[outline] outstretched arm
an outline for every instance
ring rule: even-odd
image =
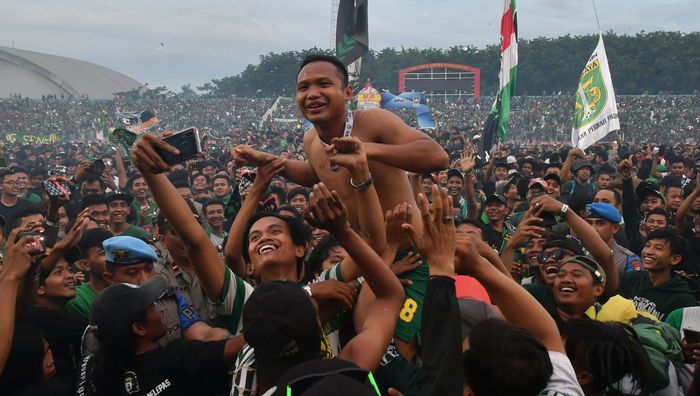
[[[284,168],[281,173],[287,179],[303,186],[310,187],[319,181],[318,177],[313,170],[309,162],[287,159]],[[255,150],[250,145],[240,145],[231,149],[231,154],[237,166],[260,166],[265,163],[270,162],[278,158],[277,156],[267,153]],[[305,145],[307,139],[305,136]]]
[[[411,172],[418,173],[430,172],[449,168],[449,158],[444,149],[422,132],[409,127],[397,116],[385,110],[369,110],[358,114],[358,122],[367,127],[373,137],[373,142],[364,142],[369,161],[376,161]]]
[[[613,255],[610,248],[595,230],[595,229],[579,216],[572,210],[567,210],[564,217],[571,229],[580,240],[582,245],[588,250],[593,257],[601,266],[605,270],[607,279],[605,290],[606,294],[611,295],[616,292],[618,284],[618,273],[614,266]],[[539,217],[543,212],[548,212],[556,215],[560,213],[563,207],[562,203],[549,196],[544,196],[538,198],[532,202],[534,215]]]
[[[143,134],[134,147],[132,153],[132,159],[134,164],[140,171],[151,191],[154,200],[169,223],[181,238],[186,246],[188,256],[207,295],[211,299],[219,299],[223,290],[226,273],[225,265],[221,257],[201,226],[197,221],[187,204],[164,174],[170,168],[155,151],[156,146],[174,154],[179,154],[178,150],[164,142],[159,138],[149,134]],[[230,286],[235,288],[235,283]]]
[[[347,213],[337,193],[329,191],[323,183],[315,185],[309,199],[310,205],[306,212],[308,218],[311,223],[328,230],[340,241],[341,245],[353,259],[364,277],[368,286],[372,289],[376,298],[368,302],[367,319],[359,326],[358,333],[340,352],[339,357],[353,362],[359,366],[372,370],[376,369],[391,339],[403,298],[403,289],[397,278],[376,253],[359,235],[352,230],[347,220]]]

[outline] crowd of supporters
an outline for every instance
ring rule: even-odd
[[[47,145],[4,141],[0,174],[0,388],[3,394],[154,395],[220,394],[241,395],[696,395],[700,373],[700,144],[697,137],[700,109],[697,96],[620,97],[621,138],[597,143],[584,151],[567,145],[571,103],[565,96],[517,98],[508,129],[512,139],[486,157],[478,152],[478,134],[490,100],[430,104],[439,128],[424,135],[385,110],[346,111],[342,67],[329,57],[307,59],[299,76],[297,99],[158,100],[139,103],[16,99],[0,101],[2,128],[25,134],[57,133],[70,138]],[[193,125],[210,136],[199,158],[166,163],[162,153],[179,154],[154,134],[144,132],[126,157],[108,142],[94,142],[91,135],[117,121],[112,114],[149,108],[161,119],[156,129],[178,130]],[[345,123],[346,137],[324,128],[329,118]],[[317,126],[305,135],[301,114]]]

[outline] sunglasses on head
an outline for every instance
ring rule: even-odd
[[[550,259],[554,260],[555,261],[560,261],[567,253],[568,252],[563,249],[559,248],[552,250],[548,252],[543,252],[538,255],[538,262],[543,263]]]
[[[360,368],[345,368],[333,372],[313,374],[296,379],[286,385],[286,396],[292,396],[301,395],[325,377],[334,374],[339,374],[354,380],[360,383],[370,383],[377,395],[381,395],[381,394],[371,371]]]

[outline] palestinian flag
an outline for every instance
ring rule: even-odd
[[[509,117],[511,100],[515,87],[515,83],[517,72],[518,57],[516,0],[504,0],[504,8],[501,20],[501,37],[500,44],[501,64],[499,76],[499,92],[496,100],[490,111],[497,120],[497,137],[502,143],[505,139],[506,135],[506,125]]]

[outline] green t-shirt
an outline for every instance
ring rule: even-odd
[[[34,193],[27,191],[27,192],[24,197],[19,197],[25,199],[32,203],[40,203],[42,202],[42,198],[38,195]]]
[[[620,295],[633,301],[637,310],[648,313],[657,317],[660,321],[664,321],[667,315],[677,309],[692,306],[696,306],[697,302],[692,293],[687,283],[678,275],[672,272],[671,279],[661,284],[654,286],[651,282],[647,271],[630,271],[625,273],[621,279],[618,291]]]
[[[119,235],[125,236],[129,236],[141,239],[142,240],[148,242],[149,239],[148,234],[146,230],[140,227],[135,226],[130,224],[128,228],[121,234]]]
[[[83,283],[76,288],[76,293],[75,297],[68,302],[65,309],[68,312],[76,313],[87,317],[89,316],[91,305],[97,294],[89,287],[88,283]]]

